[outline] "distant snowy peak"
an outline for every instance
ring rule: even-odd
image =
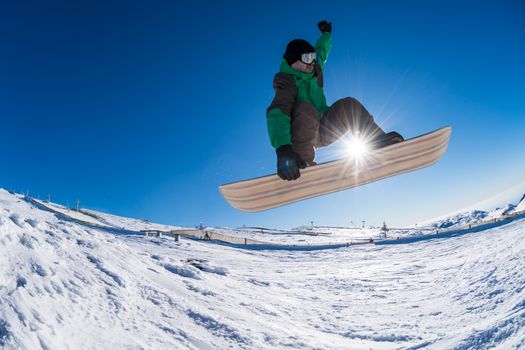
[[[516,212],[525,210],[525,194],[524,194],[521,199],[517,206],[516,205],[515,210]]]
[[[487,217],[484,219],[487,220],[496,219],[502,216],[507,215],[513,213],[516,207],[516,205],[512,204],[507,204],[507,205],[501,208],[497,208],[494,210],[488,213]]]
[[[525,210],[525,193],[518,205],[508,204],[506,206],[489,211],[474,210],[457,214],[453,216],[434,222],[429,225],[430,227],[440,229],[464,226],[500,218],[503,216],[511,214]]]
[[[433,223],[430,226],[434,228],[438,228],[442,229],[445,228],[449,228],[459,226],[464,226],[469,224],[473,224],[484,220],[489,214],[488,212],[479,210],[474,210],[467,212],[461,213]]]

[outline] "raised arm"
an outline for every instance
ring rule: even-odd
[[[326,63],[331,47],[332,43],[331,41],[332,23],[325,20],[318,23],[318,27],[322,34],[320,38],[316,42],[315,48],[318,54],[318,61],[322,66]]]

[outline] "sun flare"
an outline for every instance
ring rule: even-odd
[[[346,153],[349,157],[356,158],[361,158],[366,155],[369,151],[369,147],[368,143],[364,140],[358,137],[353,137],[353,138],[349,140],[345,143],[345,147]]]

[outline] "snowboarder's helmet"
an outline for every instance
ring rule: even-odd
[[[315,48],[307,41],[302,39],[294,39],[288,43],[285,54],[283,56],[289,65],[291,65],[302,58],[300,56],[306,53],[311,53],[315,52]]]

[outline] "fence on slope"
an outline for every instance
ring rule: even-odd
[[[129,234],[160,237],[163,236],[173,237],[177,240],[181,237],[197,240],[211,241],[249,248],[260,249],[303,249],[307,250],[318,249],[338,248],[366,244],[376,244],[405,243],[420,240],[464,234],[473,231],[478,231],[502,225],[512,221],[517,218],[525,217],[525,210],[520,211],[504,215],[500,217],[478,223],[463,226],[444,229],[432,229],[432,233],[428,233],[414,236],[399,236],[394,238],[378,239],[358,239],[351,241],[302,244],[287,244],[267,242],[248,238],[227,235],[217,232],[212,229],[184,229],[162,230],[155,229],[135,230],[120,228],[83,220],[70,216],[63,212],[59,211],[48,205],[43,201],[38,200],[28,196],[23,196],[27,201],[43,209],[51,212],[83,225],[123,234]],[[97,215],[89,215],[94,218]],[[428,229],[419,231],[428,231]]]

